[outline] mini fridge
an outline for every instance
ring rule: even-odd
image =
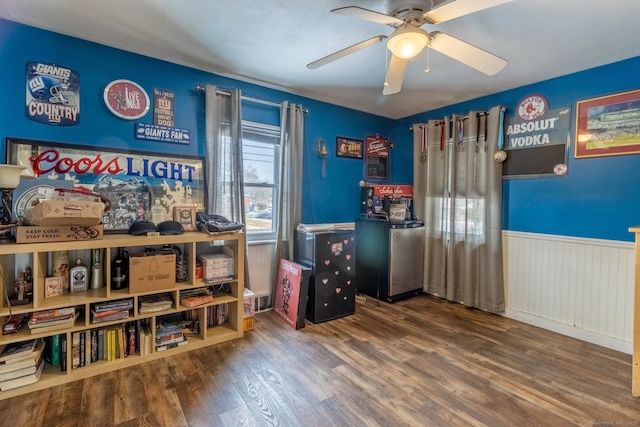
[[[348,315],[355,312],[355,302],[356,246],[354,230],[338,230],[317,232],[296,230],[295,262],[312,269],[308,287],[308,297],[306,311],[306,318],[314,323],[319,323]]]
[[[357,264],[357,289],[362,292],[378,299],[393,302],[422,293],[423,284],[424,246],[424,236],[425,230],[423,222],[418,220],[402,221],[395,222],[384,219],[365,218],[356,220],[357,250],[358,255]]]

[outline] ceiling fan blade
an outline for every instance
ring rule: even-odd
[[[370,21],[386,25],[401,24],[403,23],[403,21],[395,17],[374,11],[356,6],[349,6],[347,7],[339,8],[331,10],[332,13],[335,13],[356,18]]]
[[[436,8],[425,13],[425,16],[434,23],[438,23],[443,22],[462,16],[513,1],[514,0],[456,0]]]
[[[508,62],[504,59],[477,47],[451,36],[441,32],[431,32],[429,35],[431,39],[428,46],[437,51],[453,58],[487,75],[494,75],[504,68]]]
[[[376,44],[387,38],[387,36],[379,35],[348,47],[308,64],[307,67],[310,69],[315,69],[334,61],[338,59],[360,50],[365,48]]]
[[[388,95],[398,93],[401,89],[406,67],[408,60],[392,55],[392,57],[388,68],[384,86],[383,91],[383,95]]]

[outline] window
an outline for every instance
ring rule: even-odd
[[[277,197],[279,184],[280,166],[280,127],[253,122],[243,121],[243,161],[244,183],[246,227],[248,240],[252,241],[259,240],[275,240],[277,211]]]

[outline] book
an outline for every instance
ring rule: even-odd
[[[2,346],[2,350],[0,352],[0,362],[7,362],[13,360],[19,360],[28,357],[32,354],[35,349],[37,340],[33,339],[28,341],[13,343]]]
[[[107,315],[100,317],[95,317],[96,313],[92,310],[92,323],[100,323],[118,320],[127,319],[129,316],[129,309],[123,309]]]
[[[156,346],[160,345],[164,345],[173,343],[178,342],[184,339],[184,334],[181,332],[178,333],[165,335],[161,337],[156,336]]]
[[[72,334],[71,350],[72,354],[72,366],[71,364],[72,369],[79,368],[81,363],[80,354],[81,349],[80,344],[80,332],[76,332]]]
[[[36,366],[36,362],[35,358],[30,358],[26,359],[23,359],[14,363],[8,364],[4,364],[0,365],[0,374],[3,374],[29,367]]]
[[[11,380],[28,375],[35,374],[41,361],[42,361],[42,355],[38,363],[33,363],[32,362],[30,366],[15,370],[3,373],[0,373],[0,384],[5,381]]]
[[[44,365],[44,360],[41,360],[35,373],[27,375],[17,378],[6,381],[0,382],[0,390],[5,391],[9,390],[23,386],[35,383],[40,379]]]
[[[11,359],[9,364],[5,362],[0,364],[0,373],[5,373],[20,369],[31,366],[36,366],[42,355],[46,346],[44,340],[37,340],[36,345],[32,351],[24,357],[22,357],[19,359]]]
[[[53,325],[57,322],[67,320],[75,317],[75,313],[66,314],[47,318],[34,318],[33,316],[29,319],[27,323],[30,329],[31,328],[41,327]]]
[[[104,360],[111,361],[111,353],[110,348],[111,350],[111,337],[110,330],[105,330],[104,333]]]
[[[109,346],[110,360],[112,361],[116,359],[116,334],[115,330],[110,330],[109,333],[110,339]]]
[[[46,344],[44,357],[46,362],[47,362],[52,366],[58,366],[60,363],[60,335],[55,335],[44,338]]]
[[[104,343],[104,330],[100,328],[97,332],[97,360],[105,360]]]
[[[97,312],[96,312],[92,310],[92,317],[96,319],[107,317],[117,314],[121,313],[123,311],[129,311],[129,310],[125,308],[126,309],[113,309]]]
[[[111,301],[103,303],[97,303],[92,305],[92,311],[98,313],[104,311],[116,309],[133,309],[133,298],[127,298],[129,299],[124,299]]]
[[[80,365],[78,366],[82,367],[86,366],[86,332],[81,330],[79,339],[80,347]]]
[[[35,319],[40,320],[54,318],[56,317],[75,314],[75,307],[68,307],[64,308],[54,309],[48,310],[31,313],[31,319]]]
[[[151,350],[151,331],[147,319],[143,319],[142,321],[138,321],[138,339],[140,351],[140,355],[142,356],[150,354]]]
[[[67,338],[67,334],[61,334],[60,337],[60,364],[61,372],[66,372],[67,370],[67,361],[68,349],[67,347],[68,343]]]
[[[127,357],[126,347],[126,341],[124,335],[124,331],[122,325],[121,325],[116,328],[117,345],[117,358],[123,358]]]
[[[133,322],[131,322],[128,326],[128,354],[133,355],[137,354],[136,353],[136,343],[137,343],[135,330],[135,326]]]
[[[91,357],[90,359],[92,363],[96,362],[99,360],[98,355],[98,331],[94,329],[95,330],[91,330]]]
[[[183,337],[181,341],[169,343],[164,345],[156,346],[156,351],[162,351],[182,346],[187,344],[188,343],[187,339]]]
[[[34,327],[30,327],[30,333],[33,334],[45,333],[59,330],[63,329],[72,328],[75,324],[76,319],[78,318],[80,313],[76,311],[74,317],[62,321],[58,321],[52,322],[53,324],[46,325]]]
[[[189,308],[197,307],[209,303],[213,301],[213,295],[199,295],[195,296],[183,297],[179,300],[182,306]]]

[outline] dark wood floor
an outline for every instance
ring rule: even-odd
[[[15,426],[264,426],[585,426],[640,425],[640,399],[631,396],[631,356],[432,297],[422,296],[392,304],[375,305],[376,300],[359,301],[355,315],[315,325],[307,321],[305,329],[293,331],[272,312],[258,314],[255,330],[246,333],[244,339],[175,356],[0,402],[0,424]]]

